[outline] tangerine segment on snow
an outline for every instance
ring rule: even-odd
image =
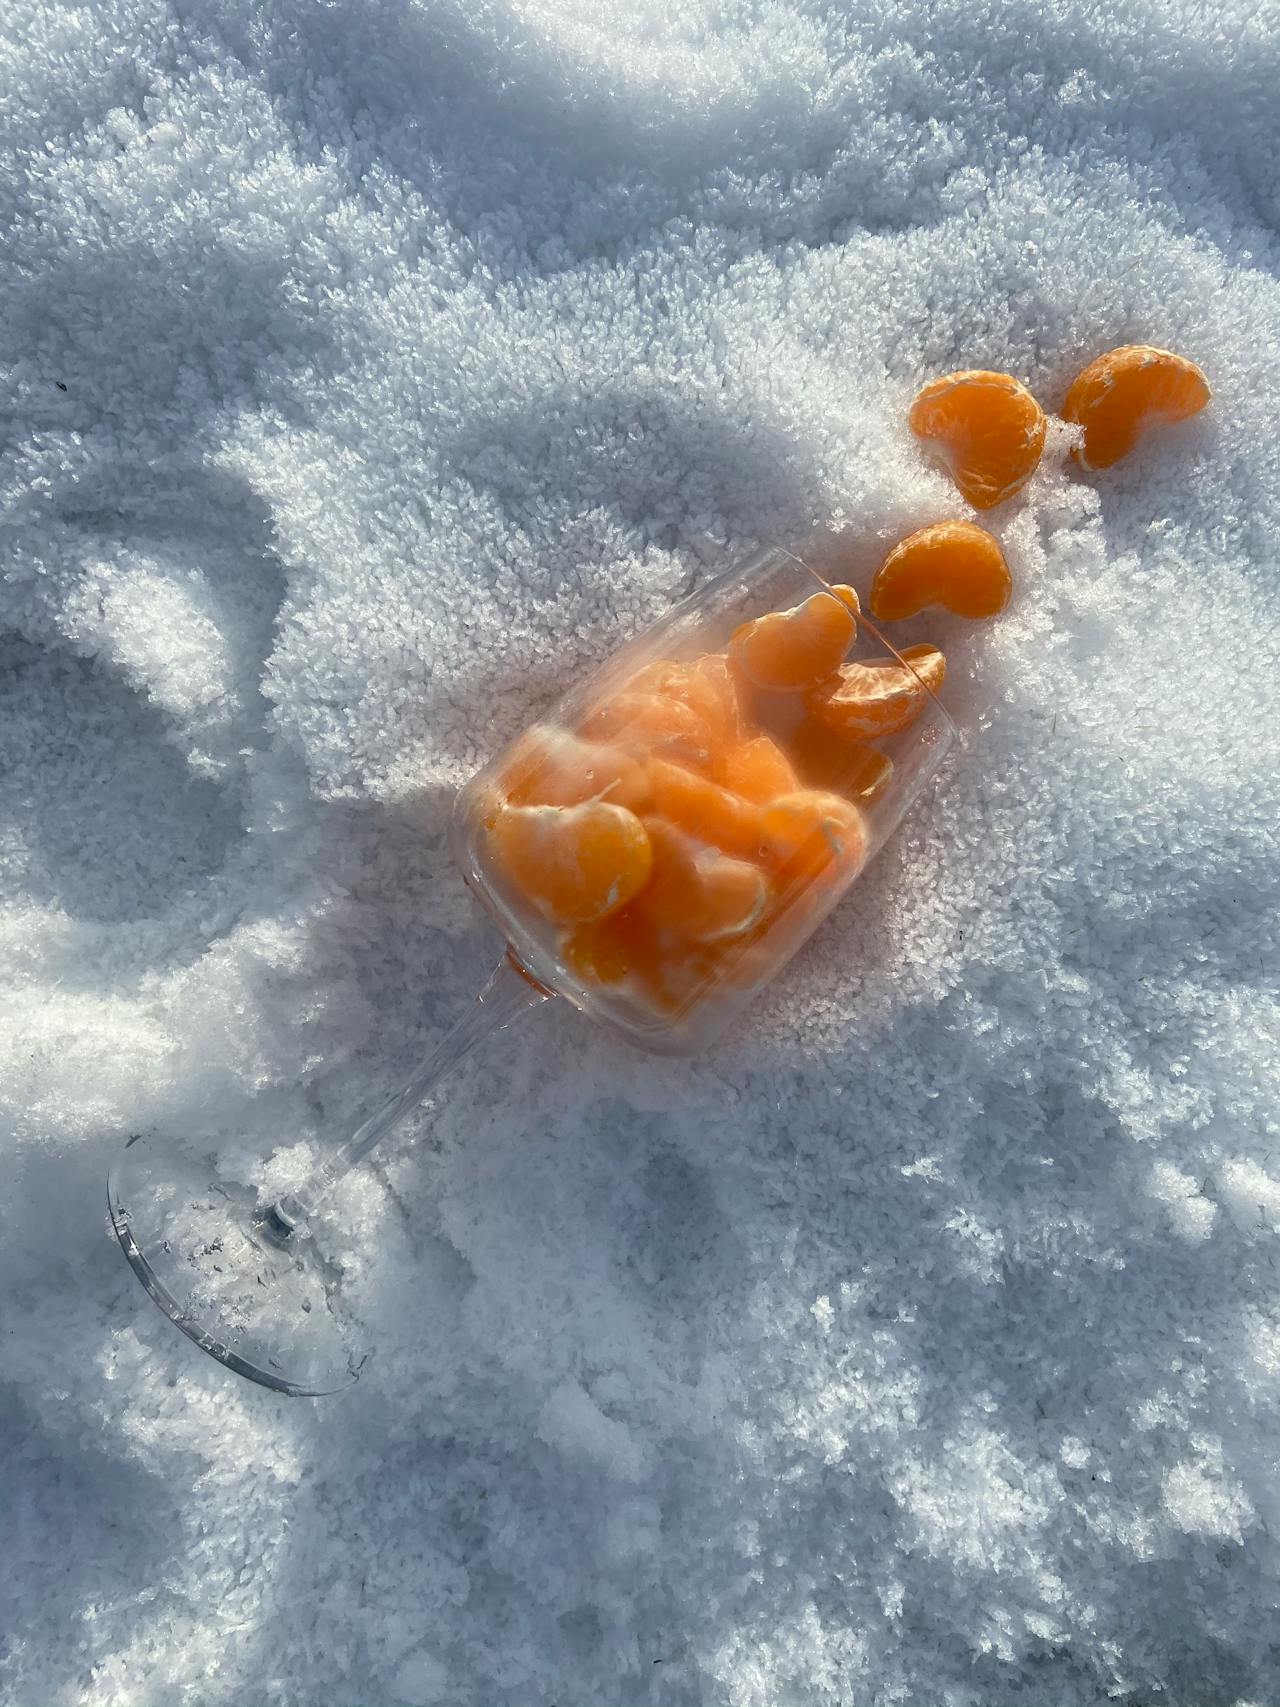
[[[1040,461],[1045,441],[1046,417],[1030,391],[1011,375],[983,370],[966,370],[948,374],[926,386],[916,397],[909,415],[909,427],[933,457],[947,469],[964,498],[976,509],[988,509],[1011,497],[1027,483]]]
[[[599,797],[632,809],[644,806],[649,791],[642,764],[621,748],[607,743],[583,740],[563,728],[537,724],[516,740],[502,769],[500,784],[506,799],[512,805],[571,806]]]
[[[776,692],[800,691],[819,683],[838,666],[855,636],[857,600],[853,590],[842,586],[817,592],[789,611],[770,612],[740,626],[731,637],[730,659],[756,687]]]
[[[971,522],[954,520],[928,525],[899,542],[887,555],[874,577],[869,603],[873,616],[883,620],[903,619],[935,604],[963,617],[978,619],[998,614],[1007,605],[1013,584],[1001,545],[987,530]]]
[[[1196,364],[1176,353],[1146,345],[1129,345],[1105,352],[1083,369],[1070,386],[1062,412],[1064,420],[1083,426],[1085,442],[1072,453],[1086,469],[1100,469],[1110,466],[1131,452],[1151,426],[1183,420],[1201,411],[1212,395],[1205,374]]]
[[[911,725],[924,710],[930,693],[938,693],[945,676],[945,656],[934,646],[924,644],[903,649],[904,664],[891,657],[848,663],[806,698],[811,715],[840,734],[864,740],[898,733]]]
[[[648,834],[639,818],[629,810],[601,799],[574,806],[507,806],[496,814],[489,832],[496,857],[510,879],[553,923],[566,924],[597,920],[631,900],[649,879],[653,857]]]
[[[653,850],[653,872],[638,904],[653,923],[692,943],[712,943],[739,936],[754,925],[764,910],[769,892],[765,875],[757,865],[727,855],[661,820],[650,816],[644,820]]]

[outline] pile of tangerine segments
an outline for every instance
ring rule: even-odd
[[[934,644],[908,646],[897,655],[845,663],[861,611],[855,591],[839,584],[817,592],[790,610],[766,613],[736,630],[726,651],[650,663],[591,711],[575,731],[543,724],[528,731],[508,756],[485,828],[490,850],[511,887],[557,929],[564,962],[589,984],[639,986],[653,1007],[672,1015],[715,980],[788,908],[850,880],[867,854],[864,812],[889,784],[893,762],[871,743],[909,728],[945,679],[946,659]],[[1046,415],[1028,389],[1008,374],[966,370],[937,379],[917,395],[908,419],[912,431],[976,510],[989,510],[1023,489],[1039,464],[1046,438]],[[1150,426],[1195,415],[1210,398],[1203,373],[1185,358],[1146,346],[1130,346],[1101,355],[1077,376],[1067,395],[1062,417],[1082,429],[1072,455],[1086,469],[1106,468],[1130,452]],[[1007,606],[1013,582],[998,540],[974,521],[948,520],[919,529],[890,550],[874,576],[868,604],[874,618],[893,622],[934,606],[971,619],[991,618]]]

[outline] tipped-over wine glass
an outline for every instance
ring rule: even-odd
[[[937,697],[945,666],[937,648],[917,644],[897,653],[860,610],[857,596],[784,549],[769,548],[717,578],[632,641],[489,764],[460,792],[452,818],[453,849],[466,880],[506,936],[507,952],[478,998],[402,1087],[283,1196],[243,1182],[214,1145],[140,1134],[122,1149],[108,1179],[110,1219],[126,1256],[154,1301],[194,1342],[236,1372],[286,1394],[315,1397],[355,1381],[369,1348],[367,1332],[344,1304],[341,1242],[333,1242],[331,1211],[345,1180],[480,1042],[557,994],[642,1049],[681,1055],[707,1046],[817,928],[896,827],[949,751],[956,730]]]

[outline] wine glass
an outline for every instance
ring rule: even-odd
[[[344,1182],[480,1043],[557,995],[643,1050],[681,1054],[707,1047],[820,925],[937,772],[957,734],[915,647],[900,655],[844,589],[787,549],[763,548],[682,601],[613,657],[466,785],[452,811],[451,843],[463,876],[502,932],[508,947],[481,993],[400,1088],[287,1193],[265,1191],[246,1180],[243,1156],[220,1155],[217,1141],[139,1133],[119,1153],[107,1181],[110,1224],[151,1299],[198,1345],[235,1372],[287,1395],[335,1393],[358,1378],[373,1336],[350,1310],[343,1289],[343,1246],[332,1217]],[[767,612],[818,616],[823,645],[839,644],[845,672],[864,665],[886,690],[850,734],[826,693],[762,686],[742,666],[733,636]],[[616,856],[603,901],[581,890]]]

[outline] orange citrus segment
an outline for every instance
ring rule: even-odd
[[[514,805],[568,806],[599,798],[634,809],[646,803],[647,785],[642,766],[622,749],[611,745],[582,740],[565,730],[545,725],[531,728],[514,743],[502,770],[501,785],[507,800]]]
[[[1012,582],[1000,543],[985,529],[967,521],[947,521],[927,526],[908,536],[891,550],[877,572],[871,590],[870,605],[873,616],[887,621],[910,616],[929,606],[938,605],[964,617],[979,618],[995,615],[1008,603]]]
[[[812,716],[806,716],[793,732],[789,742],[790,755],[804,783],[809,787],[835,792],[868,805],[882,794],[891,779],[894,767],[888,756],[861,741],[843,736]]]
[[[776,742],[766,735],[759,735],[729,749],[720,759],[715,772],[716,778],[724,787],[750,801],[766,803],[779,795],[792,792],[799,787],[797,776],[787,756]]]
[[[597,800],[574,806],[511,806],[498,813],[489,831],[494,850],[512,883],[552,921],[564,924],[596,920],[628,902],[647,882],[653,862],[647,830],[632,811],[605,801]]]
[[[1024,487],[1041,460],[1047,424],[1043,411],[1028,390],[1011,375],[988,371],[970,370],[949,374],[927,385],[916,398],[909,414],[909,427],[933,457],[947,469],[964,498],[977,509],[991,508]]]
[[[714,697],[716,709],[714,715],[709,708],[703,712],[711,726],[725,743],[741,738],[742,732],[742,708],[737,685],[727,657],[724,653],[710,653],[697,658],[688,666],[691,674],[706,683]]]
[[[929,692],[938,693],[946,670],[944,655],[934,646],[919,645],[904,649],[900,656],[911,663],[911,670],[891,657],[844,664],[837,674],[809,695],[806,703],[812,716],[840,734],[865,739],[894,734],[908,727],[926,707]]]
[[[1084,427],[1084,445],[1074,454],[1087,469],[1107,468],[1129,453],[1152,425],[1182,420],[1202,411],[1212,396],[1205,375],[1197,365],[1176,353],[1144,345],[1132,345],[1111,350],[1092,361],[1072,382],[1062,411],[1064,419]]]
[[[859,868],[866,854],[867,837],[860,811],[840,795],[814,790],[802,790],[776,800],[765,812],[763,825],[770,863],[778,869],[780,884],[818,877],[832,870],[849,876]]]
[[[653,872],[639,904],[654,924],[693,942],[710,943],[739,935],[755,924],[766,904],[768,888],[763,872],[753,864],[723,854],[718,848],[706,846],[663,820],[650,817],[644,820],[653,850]]]
[[[656,945],[651,925],[633,903],[597,921],[576,925],[561,938],[561,952],[565,965],[584,982],[617,986],[632,977],[646,977],[652,973]]]
[[[577,926],[563,936],[560,947],[565,966],[585,984],[615,989],[624,988],[628,996],[668,1018],[692,1007],[723,973],[725,962],[714,945],[698,945],[660,929],[636,903],[602,920]]]
[[[768,613],[737,628],[730,642],[730,656],[752,684],[771,691],[796,691],[815,686],[837,668],[856,632],[855,612],[843,592],[820,591],[789,611]]]
[[[647,767],[651,810],[701,842],[709,843],[726,853],[748,859],[758,857],[762,843],[760,808],[708,779],[680,765],[655,758]]]
[[[584,723],[582,733],[589,739],[615,743],[641,759],[658,750],[692,763],[709,764],[718,745],[708,724],[690,704],[662,693],[623,691],[595,708]]]
[[[689,707],[702,726],[720,741],[727,741],[732,733],[727,707],[716,683],[689,664],[672,664],[664,659],[655,659],[627,682],[623,694],[650,693]]]

